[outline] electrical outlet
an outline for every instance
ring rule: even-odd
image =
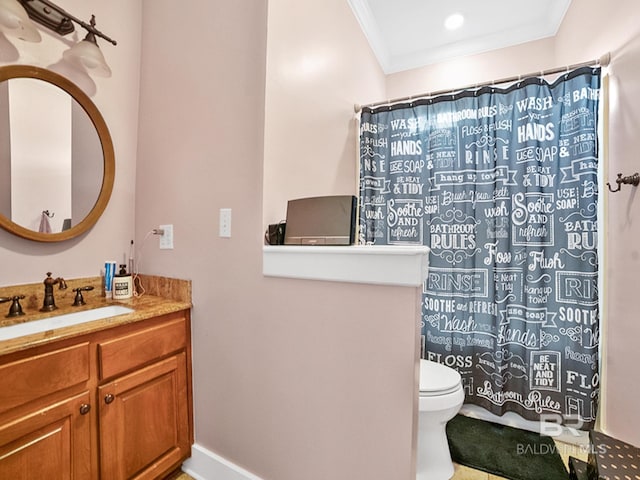
[[[159,249],[174,249],[173,234],[173,225],[160,225],[159,228],[163,230],[163,234],[160,236],[159,243]]]
[[[220,208],[219,231],[219,237],[230,238],[231,236],[231,224],[232,214],[230,208]]]

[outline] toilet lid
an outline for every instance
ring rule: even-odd
[[[461,387],[461,375],[455,370],[442,364],[436,362],[420,359],[420,395],[444,394],[452,392]]]

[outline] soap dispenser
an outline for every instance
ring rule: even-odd
[[[113,287],[113,297],[115,300],[124,299],[130,299],[133,295],[133,286],[132,275],[126,271],[126,264],[119,264],[120,268],[119,273],[114,276]]]

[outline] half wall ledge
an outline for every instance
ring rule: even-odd
[[[274,277],[381,285],[406,286],[418,287],[423,284],[427,276],[429,248],[425,246],[407,246],[403,245],[379,246],[369,246],[356,245],[352,246],[263,246],[263,276]]]

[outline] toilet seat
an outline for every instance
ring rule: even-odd
[[[419,395],[422,397],[439,396],[457,392],[458,390],[462,389],[461,378],[460,374],[455,370],[439,363],[422,359],[420,361],[420,390]]]

